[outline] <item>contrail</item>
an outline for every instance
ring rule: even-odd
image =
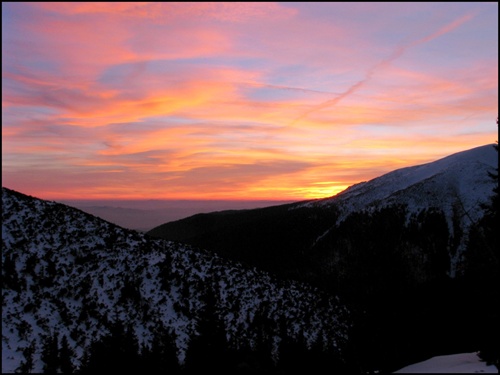
[[[286,90],[303,92],[308,93],[329,94],[337,94],[330,91],[324,91],[297,87],[278,85],[268,84],[256,82],[241,82],[242,85],[255,86],[261,88],[266,88],[282,90]]]
[[[324,102],[315,106],[302,114],[294,120],[292,121],[290,125],[294,125],[299,121],[312,113],[320,110],[324,108],[336,105],[340,101],[344,98],[355,92],[371,79],[377,70],[389,64],[403,55],[406,50],[412,47],[428,42],[445,34],[455,29],[472,18],[475,17],[478,12],[474,12],[465,15],[444,26],[434,33],[402,46],[396,48],[392,54],[387,58],[382,60],[367,70],[364,78],[354,84],[344,92],[335,98]]]

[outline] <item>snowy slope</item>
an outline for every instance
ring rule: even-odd
[[[462,353],[451,355],[439,356],[431,358],[425,361],[407,366],[395,372],[396,373],[498,373],[498,369],[493,365],[488,365],[478,357],[477,353]]]
[[[491,144],[457,153],[430,163],[399,169],[371,180],[354,185],[333,197],[308,202],[302,205],[322,207],[335,205],[341,211],[337,223],[342,222],[350,213],[362,211],[372,211],[392,205],[403,205],[408,207],[408,215],[417,213],[427,208],[437,208],[443,212],[448,222],[448,227],[452,237],[454,229],[453,220],[459,222],[461,228],[465,233],[471,224],[476,221],[483,215],[484,211],[480,204],[489,202],[495,182],[488,176],[488,172],[493,172],[498,166],[498,153]],[[451,272],[453,276],[455,266],[465,248],[465,237],[452,258]]]
[[[493,184],[487,173],[498,167],[498,155],[492,145],[486,145],[457,153],[430,163],[399,169],[369,181],[354,185],[333,197],[315,201],[309,204],[321,205],[338,204],[343,208],[344,217],[351,212],[399,203],[407,204],[415,210],[432,205],[444,207],[451,210],[455,202],[460,199],[464,208],[475,220],[477,216],[479,203],[485,203],[491,194]]]
[[[213,295],[216,301],[219,318],[223,323],[227,338],[236,348],[239,342],[251,346],[255,344],[257,319],[262,317],[279,323],[272,339],[274,354],[283,335],[292,339],[303,340],[309,345],[317,343],[340,352],[347,338],[348,312],[337,299],[304,284],[276,280],[266,273],[246,268],[203,251],[167,241],[154,239],[134,231],[124,229],[80,211],[58,203],[39,200],[2,187],[2,372],[13,372],[23,359],[22,349],[34,345],[34,373],[42,370],[40,355],[44,335],[58,333],[60,338],[65,335],[76,355],[72,362],[77,367],[93,339],[98,339],[109,332],[109,324],[117,321],[132,325],[141,346],[149,346],[153,336],[163,329],[175,332],[179,361],[183,361],[190,337],[196,334],[196,322],[203,307],[204,295]]]

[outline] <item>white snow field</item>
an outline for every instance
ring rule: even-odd
[[[477,353],[473,352],[474,353],[465,353],[432,357],[428,360],[407,366],[395,372],[396,373],[497,373],[499,372],[497,367],[493,365],[488,365],[478,357]]]

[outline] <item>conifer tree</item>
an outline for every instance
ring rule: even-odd
[[[86,373],[122,373],[129,372],[136,373],[140,372],[140,357],[137,339],[131,327],[126,330],[121,322],[114,322],[110,328],[110,334],[99,339],[99,340],[92,343],[86,355],[86,361],[82,365],[81,372]]]
[[[28,346],[22,349],[22,352],[24,357],[24,361],[22,361],[16,372],[25,373],[31,373],[34,367],[33,355],[35,350],[35,344],[36,343],[32,342]]]
[[[286,373],[291,373],[296,370],[299,373],[307,373],[309,364],[307,360],[307,348],[304,340],[300,339],[293,339],[287,336],[286,336],[281,339],[279,350],[279,358],[278,367]]]
[[[43,368],[43,373],[57,373],[59,366],[59,353],[58,336],[55,332],[54,335],[47,335],[42,348],[41,359],[44,363]]]
[[[175,336],[164,327],[162,327],[155,335],[152,341],[151,348],[144,348],[141,355],[142,359],[143,367],[142,369],[144,373],[163,373],[174,374],[179,373],[180,369],[176,353],[177,349],[175,343]]]
[[[74,366],[72,362],[72,358],[74,357],[74,353],[69,344],[66,335],[63,335],[61,342],[61,346],[59,354],[59,368],[62,373],[74,373]]]
[[[500,296],[497,289],[500,282],[500,248],[498,228],[500,228],[499,205],[498,166],[495,172],[490,172],[489,175],[495,182],[495,184],[490,202],[486,207],[486,214],[479,224],[481,227],[484,241],[481,241],[488,251],[488,257],[486,262],[490,267],[480,270],[484,273],[486,271],[488,275],[484,276],[485,281],[481,291],[485,298],[492,301],[489,308],[485,312],[481,318],[484,329],[479,355],[490,364],[495,364],[498,368],[500,365],[500,337],[498,333],[500,329]],[[495,148],[498,154],[498,140]],[[476,244],[476,249],[481,245]],[[498,117],[497,119],[497,128],[498,126]]]
[[[15,265],[15,260],[12,254],[9,254],[5,256],[2,264],[2,268],[3,288],[9,288],[15,290],[19,292],[20,290],[18,281],[18,277]]]
[[[227,362],[228,343],[227,342],[223,325],[216,312],[216,302],[214,292],[210,287],[204,298],[205,305],[200,314],[197,326],[197,334],[192,337],[190,341],[186,357],[185,370],[191,373],[201,373],[207,371],[218,371],[225,370],[224,366]]]

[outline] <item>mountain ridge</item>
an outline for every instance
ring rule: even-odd
[[[282,254],[287,253],[285,246],[299,253],[313,253],[318,246],[323,246],[323,241],[331,241],[330,232],[334,232],[351,214],[364,213],[368,215],[389,207],[403,206],[405,210],[404,221],[407,225],[424,211],[432,210],[441,212],[446,222],[449,240],[448,251],[450,259],[448,270],[449,275],[454,277],[461,266],[467,243],[467,234],[470,227],[481,218],[484,213],[483,205],[487,204],[493,192],[494,182],[487,174],[498,167],[498,158],[493,144],[477,147],[450,155],[432,162],[399,169],[365,182],[353,185],[335,196],[326,198],[299,202],[243,212],[230,211],[199,215],[163,224],[147,232],[151,235],[207,247],[213,251],[222,251],[227,255],[244,245],[235,237],[231,244],[223,243],[231,236],[231,232],[241,232],[240,236],[250,242],[244,250],[240,249],[239,259],[251,257],[251,253],[267,246],[268,252],[277,252],[278,247],[283,246]],[[275,231],[274,235],[280,236],[281,240],[273,239],[272,226],[283,228],[279,233]],[[257,241],[253,237],[262,235],[268,233],[262,241]],[[305,261],[302,255],[297,262],[297,268]],[[252,226],[258,229],[244,228],[244,226]],[[265,245],[273,242],[273,247]]]
[[[178,363],[185,361],[191,340],[197,335],[203,311],[208,308],[207,299],[214,301],[218,319],[222,323],[229,345],[254,347],[259,341],[257,320],[265,317],[272,323],[267,333],[274,357],[279,355],[280,339],[303,340],[308,347],[317,344],[340,355],[348,330],[348,311],[337,299],[306,284],[278,280],[268,273],[245,267],[202,250],[172,242],[151,238],[135,231],[124,229],[76,209],[54,202],[46,202],[2,187],[2,273],[3,277],[2,300],[2,372],[11,372],[31,366],[35,372],[41,372],[44,341],[56,333],[66,338],[75,355],[71,360],[74,367],[80,366],[93,341],[105,338],[110,332],[112,323],[131,327],[140,347],[149,348],[155,335],[174,334]]]
[[[498,166],[497,154],[494,148],[494,144],[489,144],[462,151],[428,163],[397,169],[368,181],[362,182],[351,186],[334,196],[307,203],[313,205],[329,204],[340,201],[347,200],[363,195],[367,196],[359,206],[364,205],[369,205],[389,198],[395,194],[399,194],[414,185],[428,181],[450,172],[450,169],[454,173],[476,171],[472,175],[488,185],[488,189],[491,184],[485,171],[492,170]],[[466,181],[470,182],[471,178],[470,174],[464,174],[460,177],[466,177]],[[483,196],[484,191],[478,191]],[[492,194],[488,190],[487,194]],[[371,197],[369,193],[374,193]]]
[[[444,211],[451,236],[455,236],[456,225],[454,218],[459,220],[461,229],[467,233],[470,226],[479,220],[485,212],[484,205],[487,204],[492,194],[494,184],[488,174],[498,167],[498,156],[493,143],[455,153],[432,162],[398,169],[368,181],[354,185],[332,197],[305,203],[304,206],[323,206],[336,205],[340,211],[336,226],[353,212],[362,211],[371,212],[391,205],[404,204],[409,207],[407,218],[412,214],[431,207],[437,207]],[[454,277],[466,247],[466,237],[465,236],[452,255],[450,275]]]

